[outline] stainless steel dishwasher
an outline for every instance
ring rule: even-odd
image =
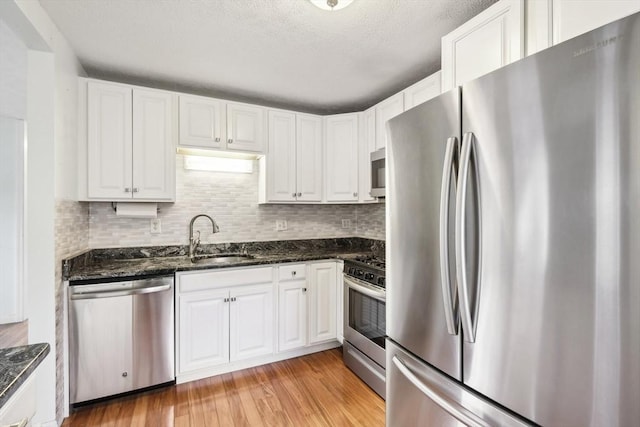
[[[72,282],[70,288],[69,334],[70,354],[70,403],[75,404],[161,384],[175,381],[174,354],[174,277],[170,276],[102,283],[92,283]]]

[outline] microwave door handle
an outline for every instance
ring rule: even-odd
[[[464,336],[465,342],[474,343],[476,332],[471,313],[470,293],[466,268],[467,263],[466,254],[466,234],[465,219],[466,203],[468,180],[471,158],[475,150],[475,137],[473,133],[469,132],[464,134],[463,138],[459,172],[457,179],[457,191],[455,225],[455,238],[456,270],[462,325],[465,331]],[[481,233],[480,218],[478,218],[478,238],[481,242]],[[480,215],[479,210],[480,204],[478,187],[476,203],[478,207],[478,215]],[[478,186],[479,183],[477,173],[477,168],[475,168],[475,181]],[[476,304],[477,306],[479,296],[476,290]],[[478,257],[481,259],[480,249],[478,249]]]
[[[455,316],[454,301],[455,296],[452,293],[450,270],[449,247],[449,219],[450,215],[449,206],[450,202],[451,178],[453,174],[455,183],[454,155],[458,153],[459,148],[458,141],[456,137],[447,138],[442,176],[440,200],[439,234],[440,252],[440,277],[446,326],[448,334],[453,335],[457,335],[457,324]]]

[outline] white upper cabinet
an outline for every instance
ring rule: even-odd
[[[139,200],[175,200],[175,166],[174,127],[173,95],[169,93],[145,90],[133,89],[133,98],[133,198]]]
[[[175,147],[176,131],[174,103],[174,95],[167,92],[134,88],[123,85],[89,81],[87,91],[87,170],[86,200],[123,201],[175,201]]]
[[[224,103],[219,100],[209,98],[184,95],[180,95],[179,100],[180,133],[179,144],[182,146],[212,149],[223,149],[226,143],[223,139],[226,134],[222,126],[226,124],[223,118]]]
[[[371,163],[370,156],[371,152],[375,151],[375,106],[359,114],[360,119],[359,158],[358,171],[359,169],[359,202],[373,202],[377,200],[370,195],[371,187]]]
[[[320,202],[322,198],[322,118],[317,116],[270,109],[268,113],[268,138],[269,152],[266,157],[266,169],[261,176],[262,181],[261,186],[266,187],[266,194],[260,197],[260,202]],[[264,159],[260,164],[265,165]]]
[[[440,95],[441,91],[441,70],[435,73],[409,87],[403,91],[404,97],[404,112],[420,104],[425,102],[434,97]]]
[[[296,117],[294,113],[275,111],[269,111],[268,116],[268,126],[269,130],[268,135],[269,153],[266,157],[266,173],[267,197],[268,201],[279,202],[296,201],[296,175],[297,171],[296,164]]]
[[[326,189],[326,201],[331,202],[358,201],[358,114],[350,113],[326,117],[326,143],[325,147],[326,153],[325,173]]]
[[[559,43],[634,13],[640,11],[640,0],[552,0],[552,23],[553,44]]]
[[[452,32],[442,38],[442,91],[444,92],[522,58],[524,54],[524,0],[500,0]]]
[[[387,147],[386,140],[387,136],[386,131],[386,122],[390,119],[400,114],[404,111],[404,94],[401,92],[394,95],[381,102],[375,106],[376,118],[375,116],[376,128],[376,143],[375,148],[376,150]]]
[[[261,107],[245,104],[227,103],[227,150],[242,151],[261,153],[265,152],[265,137],[264,133],[265,127],[265,109]]]
[[[87,194],[89,198],[109,200],[132,199],[132,143],[133,139],[132,110],[132,89],[125,86],[94,82],[88,82],[88,144],[87,148],[88,160],[87,170],[88,178]]]
[[[322,121],[321,117],[307,114],[296,114],[296,183],[297,192],[296,197],[298,201],[311,202],[320,202],[322,198]]]
[[[189,95],[180,95],[179,111],[180,121],[180,133],[179,146],[187,148],[237,151],[241,152],[264,153],[266,146],[266,117],[264,108],[253,105],[228,102],[216,99]]]

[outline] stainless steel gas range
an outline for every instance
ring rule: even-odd
[[[363,257],[344,261],[344,334],[343,357],[345,364],[373,389],[381,397],[385,398],[385,369],[386,363],[385,348],[386,326],[386,286],[384,261],[371,257]]]

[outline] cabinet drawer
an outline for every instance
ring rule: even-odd
[[[306,276],[306,264],[292,264],[290,265],[283,265],[278,268],[278,280],[281,281],[293,280],[304,279]]]
[[[273,267],[262,267],[264,268],[241,269],[236,269],[212,271],[192,273],[178,273],[177,277],[178,283],[178,289],[180,293],[207,290],[239,285],[248,285],[272,282],[273,272]]]
[[[24,382],[16,392],[5,404],[0,410],[0,426],[17,424],[26,419],[31,420],[36,411],[36,393],[34,377],[36,373],[32,373],[30,377]]]

